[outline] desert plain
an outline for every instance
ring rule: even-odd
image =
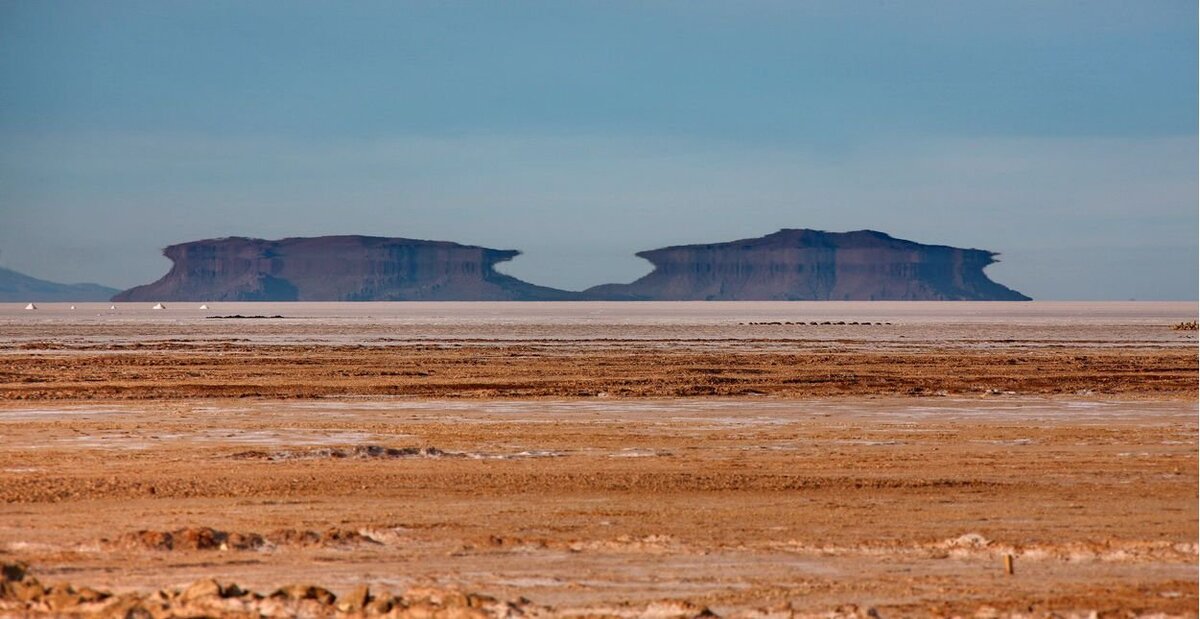
[[[58,304],[0,309],[0,614],[143,616],[882,616],[1197,616],[1197,331],[1172,328],[1197,318],[1193,303],[791,303],[527,303],[175,304],[156,311],[143,304]]]

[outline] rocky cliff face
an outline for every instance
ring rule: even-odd
[[[22,303],[35,302],[105,301],[118,290],[95,284],[88,283],[80,284],[62,284],[39,279],[8,269],[0,268],[0,302],[18,302]]]
[[[433,241],[359,236],[292,238],[274,241],[236,237],[192,242],[168,247],[163,253],[175,263],[169,273],[158,281],[116,294],[115,301],[295,301],[610,300],[1029,300],[1025,296],[990,280],[982,270],[995,261],[994,252],[914,243],[869,230],[841,233],[787,228],[765,237],[715,244],[668,247],[636,254],[654,263],[655,271],[631,284],[607,284],[576,293],[534,285],[494,271],[495,264],[514,258],[519,252]]]
[[[494,265],[519,255],[518,251],[492,249],[447,242],[360,236],[331,236],[307,238],[290,238],[275,241],[235,237],[186,243],[167,247],[163,254],[175,263],[168,274],[156,282],[124,291],[112,298],[116,301],[439,301],[466,300],[556,300],[572,297],[572,293],[534,285],[494,271]]]
[[[785,229],[763,237],[716,244],[677,246],[637,253],[655,266],[654,271],[631,284],[600,285],[584,292],[589,298],[641,300],[1030,300],[1026,296],[990,280],[982,270],[995,261],[995,252],[914,243],[871,230],[837,233],[803,229]]]

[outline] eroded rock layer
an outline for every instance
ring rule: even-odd
[[[610,284],[586,290],[588,297],[619,300],[1030,300],[1025,295],[989,280],[983,269],[995,261],[995,252],[915,243],[870,230],[836,233],[804,229],[784,229],[767,236],[724,243],[677,246],[637,253],[655,266],[654,271],[631,284]]]
[[[516,250],[499,250],[448,242],[361,236],[328,236],[269,240],[235,237],[191,242],[167,247],[163,254],[175,263],[169,273],[158,281],[125,291],[112,298],[117,301],[360,301],[556,300],[571,297],[571,293],[528,283],[495,271],[494,265],[520,255]]]

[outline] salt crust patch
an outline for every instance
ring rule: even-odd
[[[1054,560],[1068,562],[1194,562],[1199,554],[1200,544],[1187,542],[1143,541],[1069,542],[1058,544],[1013,545],[990,540],[978,533],[965,533],[938,542],[905,546],[889,544],[866,544],[855,546],[838,546],[811,544],[796,540],[770,544],[774,549],[831,555],[901,555],[912,554],[963,559],[992,558],[1008,555],[1028,560]]]

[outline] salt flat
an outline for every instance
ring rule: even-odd
[[[244,594],[190,598],[171,593],[205,577],[267,594],[292,583],[315,583],[346,599],[364,583],[392,616],[436,610],[541,616],[698,615],[705,607],[721,615],[910,615],[1194,614],[1197,603],[1197,366],[1195,333],[1170,328],[1196,316],[1193,304],[641,304],[210,304],[210,314],[285,315],[284,319],[213,319],[194,309],[120,308],[114,315],[53,306],[32,313],[0,307],[0,563],[24,562],[45,585],[62,579],[110,595],[0,601],[5,612],[112,612],[138,607],[154,612],[333,615],[339,601]],[[451,591],[485,593],[498,601],[474,604]],[[1015,558],[1015,574],[1005,574],[1004,557]]]

